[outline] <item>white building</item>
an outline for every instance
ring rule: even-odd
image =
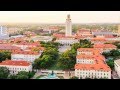
[[[7,30],[7,28],[2,26],[0,26],[0,39],[8,39],[9,37],[9,35],[6,30]]]
[[[23,35],[15,35],[13,36],[9,37],[11,38],[23,38],[25,36]]]
[[[70,15],[67,15],[66,24],[66,33],[65,31],[66,36],[71,36],[72,34],[72,23],[70,17]]]
[[[94,79],[95,78],[99,78],[97,79],[102,78],[111,79],[111,71],[110,67],[106,64],[105,59],[105,57],[100,54],[99,50],[92,48],[81,48],[77,49],[76,63],[75,66],[75,76],[76,76],[80,79],[90,78]]]
[[[82,79],[89,78],[93,78],[94,79],[95,78],[99,78],[97,79],[102,78],[111,79],[111,70],[106,64],[105,66],[103,65],[89,64],[76,64],[75,67],[75,76],[79,77],[79,80],[81,78]]]
[[[16,27],[8,27],[7,29],[7,33],[11,34],[15,34],[21,32],[19,31],[23,31],[23,30],[28,28]]]
[[[40,41],[47,42],[52,41],[53,37],[49,36],[34,36],[30,38],[32,39],[30,40],[36,41],[34,42]]]
[[[71,38],[63,37],[64,38],[60,38],[55,41],[56,42],[57,42],[64,45],[71,45],[75,43],[78,43],[79,42],[78,39]]]
[[[77,51],[77,55],[92,55],[96,54],[96,55],[100,53],[100,50],[93,48],[78,48]]]
[[[25,49],[29,47],[39,47],[40,45],[40,43],[38,42],[31,43],[29,42],[19,42],[21,43],[16,43],[12,45],[20,48],[24,50]]]
[[[76,58],[76,63],[87,64],[94,64],[95,57],[92,55],[77,55]]]
[[[27,72],[32,71],[32,67],[31,63],[24,61],[14,61],[10,60],[6,60],[0,63],[0,67],[7,67],[9,70],[11,75],[12,74],[18,74],[18,72],[22,71],[26,71]]]
[[[115,37],[113,38],[107,38],[105,39],[109,42],[110,41],[120,41],[120,37]]]
[[[120,58],[119,60],[115,60],[114,63],[114,68],[117,73],[120,79]]]
[[[40,57],[41,53],[29,51],[14,51],[13,53],[12,51],[11,58],[12,60],[17,61],[21,60],[25,61],[34,62],[34,60]]]

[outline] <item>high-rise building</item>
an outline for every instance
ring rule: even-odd
[[[0,39],[5,39],[9,37],[9,36],[7,32],[7,28],[2,26],[0,26]]]
[[[72,36],[72,23],[70,17],[70,15],[67,15],[66,24],[66,29],[65,36]]]

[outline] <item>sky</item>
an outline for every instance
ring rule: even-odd
[[[65,23],[66,18],[68,13],[69,14],[71,15],[72,23],[120,23],[120,11],[0,11],[0,23]]]

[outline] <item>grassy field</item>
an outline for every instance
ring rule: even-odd
[[[41,75],[35,78],[38,79],[46,75]]]
[[[58,78],[63,79],[65,78],[62,76],[58,76]]]

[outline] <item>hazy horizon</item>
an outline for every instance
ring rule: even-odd
[[[69,14],[71,15],[72,23],[120,23],[120,11],[0,11],[0,23],[42,23],[40,24],[45,23],[54,23],[52,24],[58,23],[62,24],[66,22],[65,21],[68,13]]]

